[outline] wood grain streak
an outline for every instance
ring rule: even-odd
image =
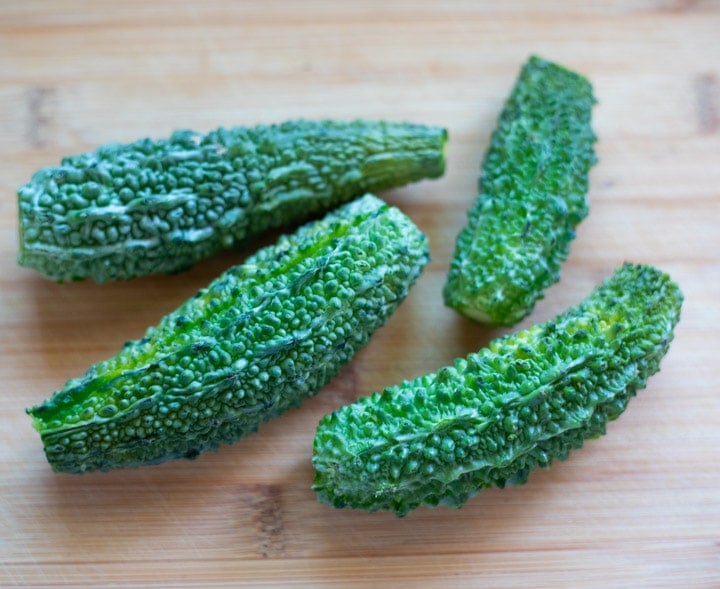
[[[720,82],[717,76],[710,74],[703,74],[698,77],[695,86],[697,106],[698,126],[700,131],[704,133],[716,133],[720,127]]]
[[[28,89],[27,94],[27,104],[28,118],[26,135],[30,148],[41,148],[46,146],[47,142],[47,135],[48,128],[52,121],[51,115],[49,113],[50,104],[54,95],[54,91],[51,87],[36,86]]]
[[[241,509],[250,509],[252,513],[251,520],[255,526],[256,540],[256,545],[259,556],[264,558],[284,556],[285,550],[284,529],[282,507],[282,488],[277,485],[255,485],[241,490],[240,497]]]

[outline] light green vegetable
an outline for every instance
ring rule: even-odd
[[[320,499],[334,506],[393,511],[400,516],[419,506],[441,504],[458,507],[484,487],[524,483],[532,469],[565,459],[570,451],[581,446],[584,440],[605,434],[605,423],[618,417],[638,389],[645,387],[647,378],[657,371],[673,337],[673,330],[679,318],[683,296],[678,286],[656,268],[639,265],[625,265],[577,306],[550,321],[493,341],[488,347],[439,371],[368,396],[321,419],[314,442],[315,489]]]
[[[147,332],[144,338],[128,343],[116,356],[92,366],[83,377],[71,380],[43,404],[28,410],[43,442],[48,461],[56,471],[80,472],[155,463],[178,457],[192,458],[223,443],[229,443],[256,430],[262,421],[275,417],[318,391],[361,348],[400,304],[428,261],[427,239],[405,215],[368,194],[303,227],[290,236],[282,236],[277,244],[260,250],[242,265],[230,269]]]
[[[35,269],[58,282],[91,278],[98,282],[180,271],[222,249],[241,243],[267,229],[297,223],[368,192],[376,192],[426,178],[440,177],[444,171],[444,146],[447,135],[443,129],[415,124],[357,120],[352,122],[302,121],[249,128],[218,129],[205,135],[183,130],[162,141],[146,139],[124,145],[109,144],[93,152],[65,158],[60,166],[42,169],[18,190],[20,234],[19,264]]]
[[[468,223],[459,234],[444,293],[445,303],[470,318],[489,324],[511,325],[528,315],[547,287],[559,280],[561,263],[567,258],[577,225],[588,213],[587,195],[589,170],[596,160],[593,147],[596,138],[591,127],[591,111],[594,100],[590,83],[580,75],[534,56],[525,64],[501,114],[483,163],[478,196],[468,214]]]

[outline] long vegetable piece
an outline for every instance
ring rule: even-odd
[[[60,166],[41,169],[18,191],[20,234],[18,262],[60,282],[89,278],[102,282],[183,270],[202,259],[271,228],[299,222],[368,192],[375,192],[444,174],[445,129],[407,123],[357,120],[352,122],[300,121],[249,128],[218,129],[205,135],[182,130],[163,140],[144,139],[128,145],[109,144],[93,152],[64,158]]]
[[[577,225],[588,213],[587,195],[589,170],[596,160],[593,147],[596,138],[591,127],[591,110],[594,100],[590,83],[583,76],[534,56],[525,64],[501,114],[483,163],[478,196],[468,214],[468,223],[459,234],[444,293],[445,303],[459,312],[480,322],[499,325],[512,325],[530,313],[536,301],[543,296],[543,290],[559,280],[561,263],[567,258]]]
[[[488,347],[437,372],[391,387],[344,407],[320,420],[314,443],[315,488],[321,500],[334,506],[393,511],[400,516],[419,506],[443,504],[458,507],[484,487],[524,483],[532,469],[566,458],[570,451],[581,446],[584,440],[605,434],[605,423],[620,416],[630,399],[656,371],[673,338],[673,330],[679,318],[683,294],[668,276],[649,266],[625,265],[586,299],[553,320],[493,341]]]
[[[317,392],[369,339],[399,305],[429,259],[426,237],[403,213],[369,194],[344,206],[251,256],[244,264],[230,269],[147,332],[144,338],[128,343],[116,356],[92,366],[83,377],[71,380],[43,404],[28,410],[44,444],[47,458],[55,471],[80,472],[155,463],[178,457],[193,458],[202,452],[233,441],[256,430],[261,422],[280,414]]]

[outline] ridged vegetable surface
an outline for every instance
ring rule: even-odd
[[[321,500],[337,507],[351,507],[369,510],[391,510],[402,516],[418,506],[443,504],[458,507],[484,487],[524,483],[532,469],[566,458],[571,450],[580,447],[585,439],[602,436],[607,422],[618,417],[635,394],[658,369],[673,337],[673,330],[679,318],[683,294],[665,273],[647,266],[626,264],[581,303],[550,321],[495,340],[488,347],[436,372],[372,394],[321,419],[314,442],[315,488]]]
[[[60,282],[90,278],[101,282],[152,274],[177,272],[214,253],[272,228],[298,222],[368,192],[376,192],[426,178],[439,177],[444,171],[445,130],[416,124],[358,120],[350,122],[322,121],[293,121],[277,125],[221,129],[205,134],[181,130],[162,140],[144,139],[133,143],[104,145],[96,151],[64,158],[60,166],[41,169],[18,191],[20,236],[19,263]]]
[[[591,85],[585,78],[558,65],[533,57],[525,65],[503,109],[483,162],[478,196],[468,213],[468,223],[459,234],[444,293],[446,305],[480,322],[499,325],[512,325],[527,315],[547,287],[559,280],[561,263],[567,258],[577,225],[588,213],[587,191],[589,170],[596,160],[593,147],[596,138],[591,127],[591,111],[594,101]]]
[[[193,458],[202,452],[233,441],[256,430],[261,422],[280,414],[317,392],[369,339],[399,305],[429,259],[426,237],[403,213],[369,194],[280,239],[277,244],[260,250],[243,264],[230,269],[148,331],[143,339],[127,343],[118,355],[92,366],[83,377],[71,380],[43,404],[28,410],[43,442],[48,461],[56,471],[80,472],[155,463],[178,457]]]

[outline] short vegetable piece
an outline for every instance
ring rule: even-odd
[[[660,361],[670,345],[681,308],[682,293],[668,276],[651,267],[626,264],[582,302],[550,321],[493,341],[488,347],[439,371],[368,396],[321,419],[314,442],[315,489],[321,500],[337,507],[352,507],[370,510],[391,510],[401,516],[418,506],[443,504],[458,507],[484,487],[524,483],[532,469],[566,458],[570,451],[581,446],[584,440],[605,434],[605,423],[618,417],[637,390],[644,387],[649,376],[659,370]]]
[[[591,127],[591,110],[594,100],[590,83],[580,75],[534,56],[526,63],[502,112],[484,160],[479,186],[480,193],[469,212],[468,224],[460,231],[444,292],[445,304],[472,319],[489,324],[512,325],[530,313],[536,301],[543,296],[543,290],[559,280],[561,263],[567,258],[576,227],[588,212],[587,194],[589,170],[596,160],[593,147],[596,138]]]
[[[146,333],[145,338],[127,343],[118,355],[91,367],[83,377],[71,380],[43,404],[28,410],[44,444],[47,459],[56,471],[80,472],[155,463],[178,457],[192,458],[223,443],[229,443],[256,430],[262,421],[275,417],[318,391],[369,339],[399,305],[429,259],[426,237],[403,213],[368,194],[288,236],[282,236],[277,244],[260,250],[243,264],[229,270]]]
[[[90,278],[100,282],[180,271],[224,248],[243,242],[269,228],[298,223],[368,192],[376,192],[426,178],[440,177],[444,171],[445,130],[416,124],[358,120],[350,122],[322,121],[295,121],[276,125],[216,130],[207,134],[180,131],[163,140],[145,139],[126,145],[107,144],[96,151],[65,158],[60,166],[42,169],[18,191],[20,231],[19,263],[60,282]]]

